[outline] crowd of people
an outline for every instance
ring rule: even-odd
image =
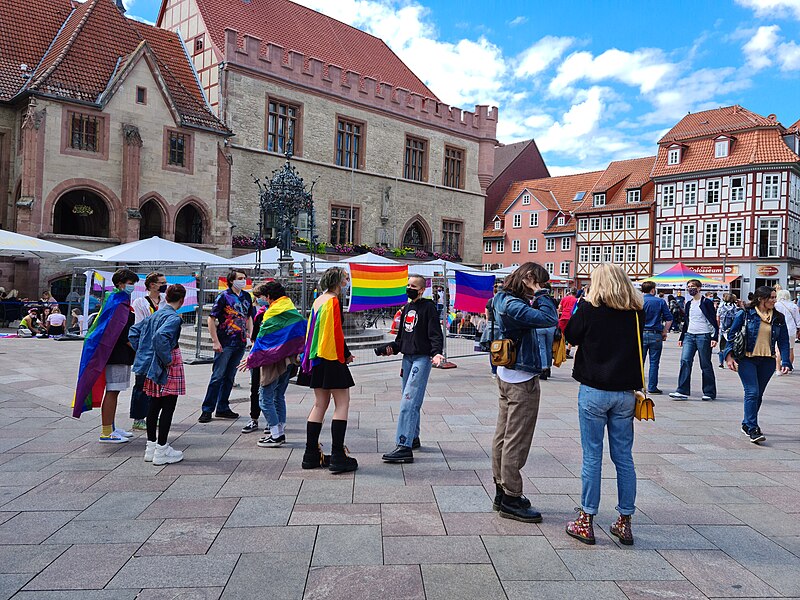
[[[551,375],[554,345],[565,343],[574,353],[573,378],[579,382],[577,405],[583,455],[581,505],[574,520],[565,525],[567,534],[588,544],[594,544],[593,520],[599,509],[602,457],[605,434],[616,470],[619,516],[609,530],[624,544],[633,544],[631,518],[635,511],[636,476],[632,455],[635,391],[658,394],[659,366],[663,346],[677,319],[674,297],[664,298],[650,281],[637,290],[620,267],[606,263],[593,271],[589,288],[572,291],[558,302],[552,297],[547,270],[531,261],[520,266],[500,284],[486,306],[481,341],[491,344],[490,360],[498,388],[498,420],[492,444],[492,471],[496,489],[492,507],[503,517],[536,524],[543,517],[524,494],[523,470],[529,454],[538,416],[542,381]],[[335,474],[358,469],[345,444],[353,379],[349,366],[355,358],[345,343],[341,300],[351,284],[348,270],[333,266],[323,274],[307,320],[300,314],[280,282],[271,281],[246,292],[247,275],[234,269],[227,276],[227,289],[218,294],[207,321],[215,358],[198,422],[240,417],[229,406],[236,370],[251,370],[250,418],[241,433],[259,432],[261,415],[267,423],[256,445],[270,449],[286,444],[286,393],[290,378],[313,389],[314,401],[306,420],[306,441],[302,469],[324,468]],[[113,287],[84,343],[75,406],[90,405],[86,393],[103,377],[100,443],[128,443],[133,434],[115,426],[118,394],[129,387],[132,372],[135,376],[130,415],[136,428],[148,432],[144,460],[160,466],[181,461],[184,454],[168,445],[169,432],[178,397],[187,393],[179,343],[182,321],[178,313],[187,292],[181,285],[167,285],[164,275],[155,271],[145,278],[146,295],[131,303],[130,296],[139,277],[129,269],[120,269],[112,276]],[[739,373],[744,392],[742,431],[754,444],[766,440],[757,420],[767,383],[776,371],[785,375],[792,370],[793,350],[789,342],[800,335],[800,313],[786,291],[760,286],[746,305],[728,293],[718,303],[703,294],[699,280],[687,281],[688,299],[680,309],[680,369],[677,389],[668,395],[675,401],[688,401],[694,356],[698,354],[702,372],[702,401],[713,401],[718,397],[711,350],[718,348],[719,364]],[[394,449],[381,457],[386,464],[413,463],[413,451],[420,446],[421,410],[431,369],[444,361],[441,312],[435,301],[424,297],[426,278],[410,274],[395,339],[375,353],[383,356],[402,355],[400,407]],[[331,398],[335,404],[330,426],[330,454],[325,454],[320,438]],[[645,375],[644,358],[650,361]]]

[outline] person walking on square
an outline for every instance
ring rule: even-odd
[[[492,469],[496,492],[493,509],[499,511],[501,517],[531,523],[541,522],[542,517],[523,494],[523,481],[521,470],[527,462],[538,415],[540,396],[539,376],[543,369],[536,328],[554,327],[558,321],[554,303],[547,301],[539,303],[538,299],[546,294],[542,287],[550,279],[547,270],[537,263],[526,262],[505,279],[503,288],[494,298],[494,314],[502,339],[511,339],[516,349],[516,359],[513,365],[498,367],[499,409],[492,450]]]
[[[556,333],[557,326],[550,327],[538,328],[536,330],[542,367],[542,372],[539,378],[540,381],[547,380],[551,375],[551,370],[553,362],[553,345]],[[542,285],[542,289],[546,292],[537,298],[537,303],[548,302],[552,303],[555,309],[556,304],[551,295],[552,288],[549,282]]]
[[[432,366],[439,366],[443,360],[443,336],[441,323],[435,303],[431,300],[422,297],[427,283],[422,275],[410,274],[406,290],[409,301],[403,308],[400,325],[395,341],[386,348],[387,355],[403,353],[402,370],[401,403],[398,418],[396,437],[396,449],[383,455],[382,460],[388,463],[413,463],[413,449],[419,447],[420,412]]]
[[[794,350],[792,343],[800,332],[800,311],[795,303],[791,302],[791,296],[789,290],[780,290],[776,292],[777,300],[775,306],[775,310],[779,311],[784,317],[786,324],[790,346],[789,362],[794,363]],[[780,351],[776,356],[776,370],[781,371],[781,359],[783,355]]]
[[[354,359],[344,340],[340,295],[345,294],[350,287],[350,274],[342,267],[331,267],[321,276],[318,289],[325,290],[313,303],[307,329],[302,364],[303,373],[310,379],[310,386],[314,391],[314,404],[308,417],[306,447],[302,462],[302,469],[310,469],[327,466],[332,473],[350,472],[358,468],[358,461],[349,455],[344,443],[346,433],[350,399],[349,389],[355,385],[348,366]],[[335,407],[331,424],[332,448],[329,459],[322,452],[319,440],[324,418],[332,396]]]
[[[649,281],[644,281],[641,286],[644,300],[644,309],[645,317],[643,339],[643,356],[649,356],[649,374],[647,382],[647,393],[652,394],[660,394],[664,393],[658,388],[658,382],[660,359],[663,347],[663,342],[667,340],[672,323],[673,316],[664,300],[656,296],[656,283]]]
[[[717,395],[715,375],[711,357],[712,350],[717,344],[719,329],[713,301],[701,294],[702,283],[696,279],[687,281],[687,290],[692,299],[685,303],[683,326],[678,344],[682,349],[678,385],[676,391],[668,395],[674,400],[687,400],[691,391],[691,378],[694,356],[698,353],[702,374],[702,400],[707,401],[715,400]]]
[[[578,412],[583,457],[581,475],[582,482],[581,507],[576,509],[579,517],[565,526],[567,534],[587,544],[595,544],[593,521],[599,510],[604,439],[607,428],[609,452],[616,469],[619,517],[609,530],[625,545],[634,544],[630,518],[635,513],[636,476],[632,454],[634,435],[633,423],[635,404],[634,390],[639,390],[644,386],[640,347],[645,319],[642,295],[634,288],[621,266],[606,263],[599,266],[591,273],[591,284],[586,298],[568,325],[565,333],[567,340],[580,347],[575,360],[572,377],[580,383],[578,395]]]
[[[493,297],[487,300],[484,313],[486,321],[486,325],[482,333],[480,341],[482,347],[487,351],[491,343],[494,339],[499,339],[499,335],[496,324],[494,320],[493,309],[493,305],[494,297],[502,287],[502,282],[495,282],[493,290]],[[497,367],[491,362],[491,354],[489,354],[489,359],[491,370],[491,375],[493,380],[497,380]]]
[[[132,306],[136,324],[141,322],[160,308],[166,306],[165,294],[167,289],[166,277],[161,273],[152,271],[145,279],[145,295],[133,301]],[[133,430],[146,430],[146,424],[145,420],[149,411],[149,399],[143,391],[146,374],[135,375],[131,398],[130,417],[133,421]]]
[[[730,341],[734,340],[739,332],[744,328],[745,336],[744,356],[737,360],[733,355],[733,343],[729,344],[724,354],[727,366],[738,373],[744,389],[744,416],[741,427],[742,433],[748,436],[751,442],[756,444],[766,440],[758,424],[758,415],[766,388],[775,370],[775,351],[776,345],[781,355],[781,375],[789,373],[793,368],[790,358],[790,343],[785,316],[775,308],[777,296],[773,288],[762,285],[755,290],[753,300],[735,318],[730,330]]]
[[[717,318],[720,334],[719,351],[718,355],[720,368],[725,368],[724,362],[725,354],[725,350],[729,341],[729,332],[736,314],[740,310],[737,303],[737,296],[732,293],[727,293],[723,295],[723,301],[717,309]]]
[[[305,343],[306,323],[280,283],[274,281],[260,286],[258,293],[268,304],[267,310],[261,314],[260,325],[250,353],[241,366],[258,374],[260,409],[266,420],[265,436],[258,440],[257,445],[266,448],[279,447],[285,443],[286,407],[285,395],[291,374],[290,366],[297,363],[298,354],[302,351]]]
[[[231,270],[227,276],[228,288],[218,295],[208,318],[208,326],[215,354],[211,377],[202,407],[202,412],[198,420],[201,424],[210,422],[214,411],[216,418],[237,419],[239,415],[230,409],[229,399],[238,366],[244,354],[248,341],[252,334],[255,311],[250,294],[243,289],[247,286],[246,275],[243,271]]]
[[[562,298],[558,305],[558,313],[559,317],[557,326],[563,333],[571,317],[575,311],[579,300],[582,295],[582,290],[578,289],[573,290]],[[571,358],[570,347],[568,344],[566,354],[567,358]]]
[[[129,331],[135,320],[131,307],[130,297],[139,278],[133,271],[122,267],[111,276],[115,290],[106,294],[100,310],[84,340],[74,405],[73,416],[79,417],[81,413],[92,408],[94,399],[104,392],[101,407],[101,429],[100,442],[117,444],[129,441],[133,434],[115,426],[115,419],[119,393],[130,386],[131,367],[135,358],[135,352],[128,340]]]
[[[177,312],[185,302],[186,290],[183,285],[175,284],[168,287],[165,294],[166,305],[132,327],[129,335],[130,343],[137,353],[133,368],[134,373],[145,376],[143,390],[149,400],[147,419],[147,439],[144,460],[158,466],[176,463],[183,460],[183,452],[173,449],[167,442],[178,397],[186,394],[184,367],[179,346],[182,324],[182,319]]]
[[[245,434],[250,433],[259,429],[259,418],[261,414],[260,401],[261,373],[259,368],[250,369],[250,419],[246,425],[242,428],[241,433]],[[263,285],[253,289],[253,296],[256,307],[253,328],[250,339],[255,344],[264,314],[268,306],[268,301],[263,292]],[[269,424],[264,431],[265,436],[269,434]],[[242,360],[246,361],[247,357]]]

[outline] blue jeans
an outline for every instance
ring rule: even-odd
[[[663,346],[663,340],[661,332],[649,331],[643,331],[643,359],[649,355],[649,373],[647,383],[647,389],[650,393],[658,388],[658,379],[660,359]]]
[[[583,457],[582,468],[582,491],[581,500],[583,512],[594,515],[598,513],[601,491],[602,460],[605,428],[608,427],[609,449],[611,458],[615,465],[617,474],[618,503],[616,510],[623,515],[632,515],[635,510],[636,488],[636,476],[632,455],[632,448],[634,437],[633,420],[635,401],[633,391],[604,391],[581,384],[579,388],[578,401],[579,419]]]
[[[744,418],[742,424],[749,428],[758,427],[758,414],[762,401],[764,392],[775,371],[775,359],[770,357],[742,358],[738,363],[738,373],[744,388]]]
[[[492,374],[495,375],[497,374],[497,366],[495,366],[492,362],[492,357],[490,352],[489,354],[489,360]]]
[[[420,412],[429,376],[432,368],[431,357],[426,355],[404,355],[402,363],[403,374],[402,379],[402,396],[397,426],[396,444],[410,448],[414,438],[419,436],[420,426]]]
[[[686,395],[690,395],[691,389],[691,378],[694,355],[698,353],[702,374],[702,385],[703,395],[715,399],[717,394],[715,375],[711,357],[711,334],[692,334],[686,333],[683,343],[677,392]]]
[[[546,328],[537,328],[536,332],[538,339],[539,350],[542,369],[548,369],[552,367],[553,356],[552,355],[552,350],[556,326]]]
[[[276,426],[280,423],[286,423],[286,416],[287,412],[286,407],[285,394],[288,387],[291,372],[287,369],[281,376],[267,386],[261,386],[259,392],[259,403],[261,411],[264,415],[268,426],[272,427]]]
[[[238,366],[245,352],[245,346],[225,346],[221,352],[215,354],[212,370],[212,374],[202,406],[203,412],[224,412],[230,410],[229,399]]]

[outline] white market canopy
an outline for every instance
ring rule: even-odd
[[[5,230],[0,230],[0,256],[39,256],[45,254],[76,255],[84,252],[84,250],[61,244]]]
[[[345,263],[372,264],[398,264],[398,261],[392,259],[385,256],[381,256],[371,252],[368,252],[363,254],[351,256],[338,262]]]
[[[177,243],[155,236],[148,239],[136,241],[103,249],[96,252],[72,257],[65,260],[79,261],[124,263],[128,264],[137,263],[226,265],[230,264],[229,260],[184,244]]]
[[[261,253],[260,263],[262,264],[277,263],[280,256],[280,249],[276,248],[265,249]],[[246,265],[255,265],[258,261],[257,252],[252,252],[247,254],[230,259],[231,264]],[[310,255],[304,254],[299,252],[291,251],[292,260],[299,262],[306,260],[310,260]]]
[[[462,264],[441,259],[437,259],[425,263],[419,264],[409,265],[409,272],[421,275],[426,277],[443,276],[446,268],[448,275],[454,275],[454,271],[461,271],[465,272],[478,273],[483,271]]]

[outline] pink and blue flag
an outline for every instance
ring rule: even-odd
[[[456,271],[455,276],[455,297],[453,307],[458,310],[474,313],[480,313],[484,312],[487,301],[493,296],[493,290],[495,279],[494,275],[473,274],[460,271]]]

